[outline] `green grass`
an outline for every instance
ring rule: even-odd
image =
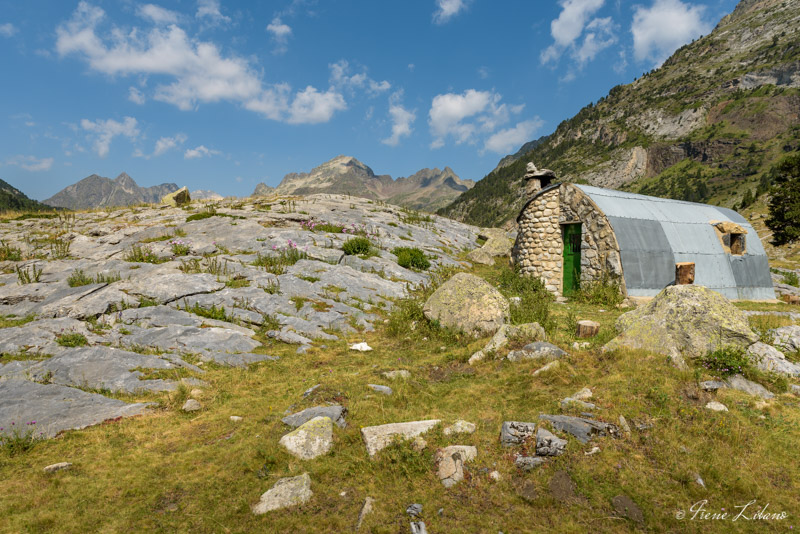
[[[0,239],[0,261],[22,261],[22,253],[21,249],[11,246]]]
[[[797,444],[800,439],[800,408],[796,397],[784,395],[763,406],[758,399],[731,389],[712,394],[699,390],[695,383],[718,375],[701,367],[684,371],[676,369],[662,356],[639,351],[601,352],[595,339],[588,350],[573,350],[570,317],[600,321],[602,331],[610,331],[620,312],[586,302],[551,303],[549,340],[570,352],[555,371],[532,376],[544,362],[488,360],[471,367],[464,362],[488,341],[440,331],[421,316],[420,303],[453,274],[453,270],[433,270],[432,282],[398,303],[374,331],[348,334],[298,355],[295,346],[268,342],[266,331],[280,326],[274,315],[256,337],[266,345],[254,351],[282,357],[243,369],[204,364],[203,412],[188,415],[179,410],[192,389],[181,384],[177,391],[159,394],[113,395],[128,402],[155,402],[150,414],[68,432],[16,453],[0,446],[0,476],[4,483],[0,507],[0,530],[10,532],[352,532],[366,496],[376,499],[375,510],[361,527],[364,532],[408,532],[407,505],[421,502],[428,532],[731,532],[783,531],[796,524],[795,510],[799,510]],[[559,401],[584,387],[593,389],[596,419],[614,423],[623,414],[634,429],[630,436],[597,438],[585,446],[570,437],[565,454],[526,474],[513,466],[514,449],[500,446],[498,436],[503,420],[538,421],[539,413],[579,414],[577,407],[560,408]],[[331,401],[348,407],[347,428],[334,428],[334,447],[329,454],[307,462],[292,457],[277,442],[290,430],[279,421],[287,410],[294,412]],[[400,441],[369,459],[360,434],[360,427],[429,418],[442,418],[443,424],[426,434],[427,448],[421,452]],[[731,509],[752,499],[791,516],[786,522],[694,522],[674,516],[704,498],[710,507]],[[279,478],[309,473],[314,495],[307,504],[254,517],[249,509]],[[476,445],[479,457],[467,464],[467,479],[446,490],[437,479],[433,456],[437,448],[453,444]],[[503,291],[535,291],[497,264],[474,270]],[[645,527],[615,517],[610,500],[621,493],[630,497],[644,510]],[[567,471],[582,502],[560,503],[547,489],[556,471]],[[474,435],[445,436],[442,427],[462,418],[478,425]],[[72,461],[73,469],[46,476],[40,467],[59,461]],[[382,371],[408,369],[411,379],[388,382]],[[385,383],[395,390],[392,396],[375,395],[365,384]],[[538,496],[529,503],[517,494],[525,483],[533,483]],[[703,408],[710,399],[723,402],[731,411],[717,414]],[[375,350],[364,354],[348,351],[348,344],[365,341]],[[147,371],[149,379],[186,375]],[[707,490],[694,483],[695,472],[703,477]],[[398,305],[410,313],[395,322]],[[302,393],[315,383],[322,385],[306,398]],[[492,469],[500,472],[499,482],[488,477]],[[245,418],[239,423],[230,422],[232,414]],[[600,454],[584,454],[597,444]],[[653,426],[639,431],[636,423]]]
[[[148,245],[133,245],[124,258],[127,262],[148,263],[156,264],[164,262],[168,260],[160,257],[153,252],[152,248]]]
[[[206,318],[220,321],[231,322],[231,323],[235,322],[235,318],[232,316],[227,314],[223,305],[218,308],[214,305],[210,308],[201,307],[197,302],[191,307],[185,307],[184,310],[190,313]]]
[[[65,334],[61,334],[56,336],[56,343],[64,347],[75,347],[86,346],[88,342],[87,338],[83,334],[79,333],[67,333]]]
[[[12,315],[0,316],[0,328],[6,328],[20,326],[31,322],[36,318],[35,314],[30,314],[23,317],[19,317]]]
[[[272,254],[263,255],[259,252],[256,259],[252,264],[258,267],[262,267],[268,272],[278,275],[286,272],[286,267],[290,266],[307,257],[306,253],[290,243],[288,246],[278,249]]]
[[[342,250],[346,255],[365,255],[369,253],[373,247],[372,241],[365,237],[353,237],[343,243]]]
[[[421,249],[414,247],[397,247],[392,250],[392,252],[397,258],[397,263],[402,267],[417,270],[425,270],[429,269],[431,264]]]

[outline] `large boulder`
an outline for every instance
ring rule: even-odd
[[[165,195],[162,199],[162,204],[166,204],[175,207],[179,207],[186,204],[190,202],[191,200],[190,194],[187,187],[184,186],[180,189],[172,193]]]
[[[494,333],[508,320],[510,310],[509,303],[501,293],[484,280],[476,276],[466,273],[457,273],[434,292],[425,303],[423,310],[426,317],[430,320],[437,320],[444,326],[456,328],[468,332],[485,335]]]
[[[279,479],[270,490],[261,495],[260,502],[252,507],[252,512],[257,515],[265,514],[270,511],[306,503],[313,495],[311,488],[311,480],[308,474],[305,473],[299,476]]]
[[[623,348],[642,349],[667,355],[679,366],[685,366],[684,357],[701,357],[723,346],[737,346],[744,349],[759,340],[758,336],[752,331],[744,314],[722,295],[702,286],[688,285],[668,286],[648,303],[619,317],[615,327],[620,334],[605,345],[604,350]]]

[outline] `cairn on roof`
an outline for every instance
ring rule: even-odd
[[[556,177],[554,171],[547,169],[538,169],[533,162],[528,162],[526,168],[526,173],[523,178],[526,182],[526,189],[529,195],[534,194],[550,184]]]

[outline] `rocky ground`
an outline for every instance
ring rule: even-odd
[[[143,207],[83,213],[50,219],[35,218],[0,223],[0,238],[6,251],[17,251],[20,261],[0,262],[0,315],[25,324],[4,329],[0,341],[0,427],[10,428],[12,421],[37,420],[37,430],[47,436],[117,417],[141,414],[147,406],[102,397],[101,392],[169,391],[178,387],[176,380],[145,378],[154,371],[181,368],[190,372],[183,382],[188,386],[200,385],[205,361],[237,367],[275,358],[260,349],[264,337],[295,345],[300,352],[336,339],[344,333],[372,330],[377,317],[372,311],[391,308],[392,301],[429,278],[426,272],[401,268],[391,250],[412,244],[425,252],[433,266],[458,265],[456,255],[476,246],[477,228],[367,200],[331,195],[316,195],[304,198],[195,205],[191,208]],[[368,255],[346,255],[341,248],[348,239],[365,236],[375,245]],[[259,266],[260,258],[274,258],[275,265]],[[319,229],[326,223],[338,228]]]

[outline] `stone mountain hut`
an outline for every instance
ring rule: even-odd
[[[554,183],[555,173],[545,169],[539,170],[530,162],[526,174],[526,190],[531,197],[517,218],[518,232],[511,259],[522,273],[541,278],[551,293],[568,294],[580,288],[581,284],[604,280],[619,284],[623,296],[656,296],[664,287],[676,284],[677,263],[694,269],[694,283],[716,291],[730,299],[763,300],[775,298],[766,254],[754,229],[741,215],[730,209],[703,204],[659,198],[570,183]]]

